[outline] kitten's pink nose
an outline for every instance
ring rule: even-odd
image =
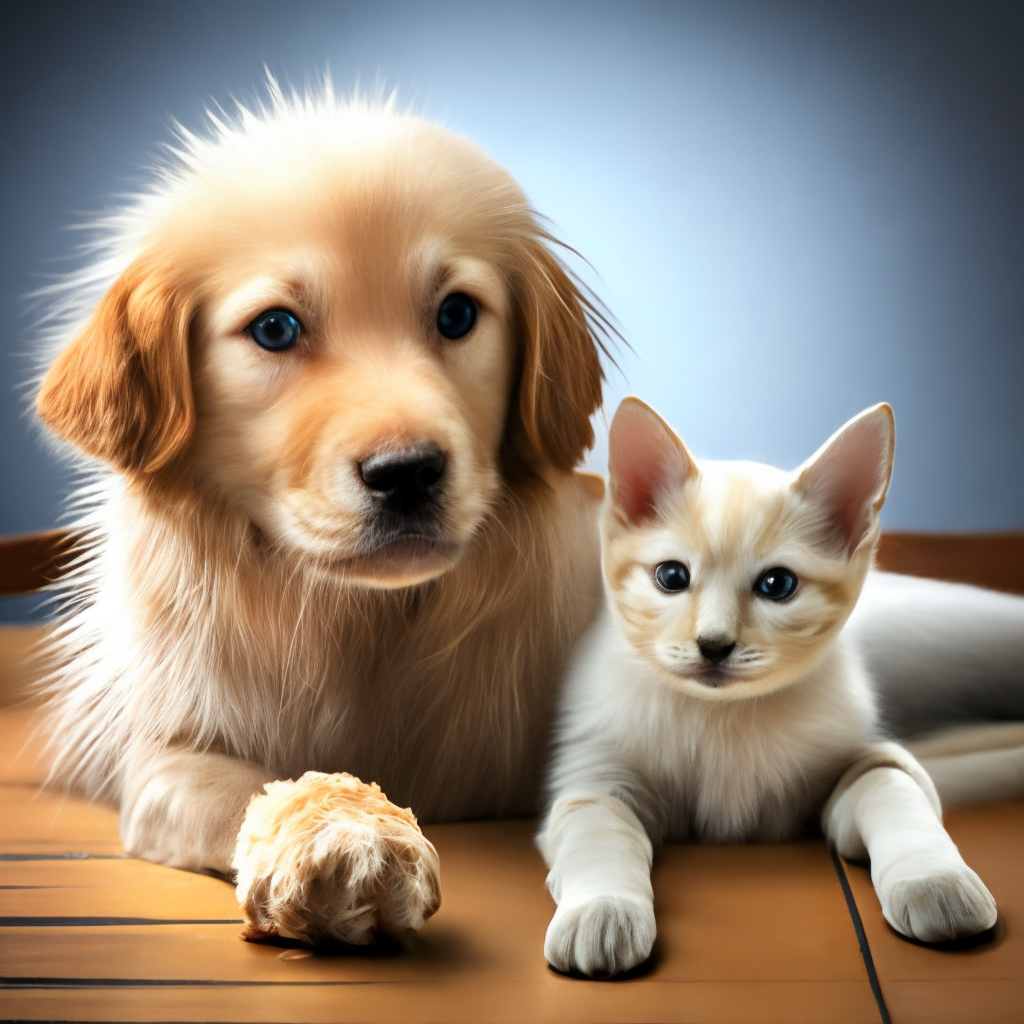
[[[736,645],[735,641],[722,637],[700,637],[697,642],[702,655],[706,660],[714,664],[718,664],[726,660],[734,649]]]

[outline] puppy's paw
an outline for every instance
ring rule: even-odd
[[[250,924],[249,935],[276,935],[309,943],[333,941],[365,945],[382,936],[397,937],[421,927],[440,905],[439,861],[433,846],[422,834],[411,811],[391,804],[376,784],[365,784],[350,775],[308,772],[298,780],[267,783],[265,794],[254,797],[248,806],[236,847],[233,866],[237,874],[237,897]]]
[[[884,917],[900,933],[923,942],[932,943],[964,938],[987,930],[995,924],[997,916],[995,901],[976,873],[962,862],[939,869],[916,870],[911,859],[889,872],[878,892]]]
[[[656,926],[653,905],[649,899],[619,895],[598,897],[582,903],[559,905],[546,933],[544,951],[547,962],[560,971],[577,971],[590,976],[609,976],[629,970],[644,962],[650,956],[656,934]]]

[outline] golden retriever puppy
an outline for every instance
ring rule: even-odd
[[[241,900],[260,929],[302,939],[359,941],[420,926],[438,902],[436,856],[396,807],[332,773],[350,772],[432,822],[531,812],[556,682],[572,643],[593,616],[600,589],[592,494],[573,470],[593,440],[590,416],[600,406],[602,317],[552,253],[551,241],[510,176],[468,141],[384,105],[284,97],[275,88],[269,108],[217,126],[210,140],[186,136],[172,168],[117,218],[106,270],[114,282],[43,377],[37,411],[53,432],[102,464],[86,497],[87,551],[71,580],[72,608],[57,641],[49,716],[56,781],[119,806],[124,847],[133,855],[182,868],[238,875]]]

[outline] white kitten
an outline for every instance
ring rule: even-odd
[[[656,934],[650,871],[654,846],[665,839],[724,842],[789,839],[820,822],[843,856],[871,859],[872,879],[886,919],[900,932],[928,942],[976,933],[994,925],[997,907],[942,827],[938,797],[928,775],[905,749],[881,738],[869,678],[843,625],[857,602],[879,533],[878,515],[889,483],[895,443],[892,410],[881,404],[855,417],[793,474],[759,464],[697,462],[657,415],[638,399],[625,399],[611,425],[609,491],[602,517],[602,545],[607,609],[580,643],[566,686],[550,782],[552,802],[538,841],[550,868],[548,883],[558,907],[547,933],[544,955],[556,968],[594,975],[626,971],[648,958]]]

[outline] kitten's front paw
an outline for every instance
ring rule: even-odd
[[[250,924],[249,936],[276,935],[309,943],[332,941],[366,944],[383,935],[396,937],[421,927],[440,905],[439,862],[434,848],[422,834],[411,811],[392,805],[375,784],[368,785],[349,775],[308,772],[298,780],[268,783],[265,794],[254,797],[248,806],[234,855],[238,899]]]
[[[913,860],[909,859],[889,871],[879,889],[879,896],[884,917],[900,933],[924,942],[932,943],[962,938],[980,933],[992,927],[996,923],[997,911],[995,901],[976,873],[962,862],[937,871],[915,869]]]
[[[544,949],[546,959],[556,969],[564,971],[574,970],[590,976],[609,976],[626,971],[641,964],[650,956],[656,933],[654,910],[651,900],[629,896],[604,896],[573,905],[560,904],[547,930]]]

